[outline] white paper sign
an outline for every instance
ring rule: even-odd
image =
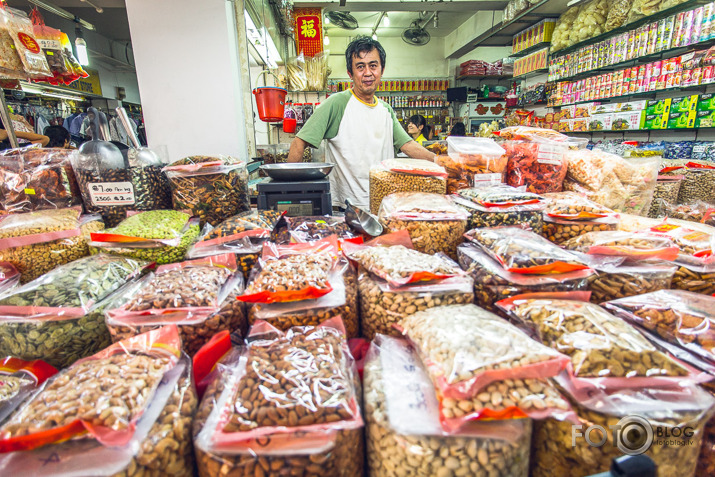
[[[88,186],[92,204],[96,206],[108,206],[131,205],[135,204],[134,189],[131,182],[106,182],[104,183],[89,183]]]

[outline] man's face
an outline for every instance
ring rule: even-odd
[[[372,51],[360,53],[360,56],[353,56],[352,61],[352,74],[348,73],[353,82],[353,86],[356,92],[365,95],[371,95],[375,93],[381,79],[382,71],[378,50],[375,47]]]

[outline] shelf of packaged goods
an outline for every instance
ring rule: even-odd
[[[706,49],[715,44],[715,39],[711,39],[689,45],[670,49],[638,57],[611,65],[605,66],[554,80],[550,80],[551,83],[566,81],[574,81],[605,73],[611,72],[663,59],[667,59],[679,56],[692,51]]]
[[[654,132],[659,133],[664,132],[668,133],[673,132],[696,132],[700,130],[715,130],[715,127],[701,127],[697,128],[689,128],[667,129],[640,129],[618,130],[606,130],[584,131],[578,131],[564,132],[565,135],[572,134],[589,134],[612,133],[620,133],[624,134],[629,133],[633,133]]]
[[[467,79],[474,80],[497,79],[495,80],[511,79],[514,75],[461,75],[456,77],[457,80],[463,80]]]
[[[564,55],[577,50],[585,46],[588,46],[599,42],[618,34],[634,30],[642,26],[667,17],[671,15],[690,10],[699,6],[711,2],[707,0],[689,0],[649,16],[641,18],[626,25],[621,26],[607,32],[591,38],[577,43],[573,45],[551,53],[552,57]]]
[[[472,104],[472,103],[489,102],[503,102],[507,100],[504,98],[478,98],[473,101],[467,101],[467,103]]]
[[[544,68],[540,69],[523,74],[524,75],[514,76],[515,81],[516,80],[523,80],[538,76],[540,76],[548,73],[548,68]]]
[[[510,54],[510,57],[515,58],[520,58],[526,56],[531,53],[536,51],[550,46],[550,41],[545,42],[541,42],[537,44],[527,48],[519,52]]]
[[[662,93],[683,93],[692,94],[705,93],[705,89],[709,86],[715,86],[715,83],[708,83],[699,85],[685,86],[673,88],[662,89],[646,92],[630,93],[626,95],[614,96],[614,97],[584,100],[576,102],[550,106],[548,107],[564,107],[577,104],[583,104],[585,103],[611,101],[621,100],[620,102],[626,102],[622,100],[627,100],[650,97]]]
[[[393,105],[393,109],[398,110],[440,110],[447,109],[447,107],[445,106],[434,106],[436,107],[428,106],[418,106],[398,107],[394,107]]]

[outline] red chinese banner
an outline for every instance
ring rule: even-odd
[[[303,52],[304,55],[312,57],[323,51],[322,22],[322,9],[318,8],[294,8],[294,27],[296,38],[296,49],[298,53]]]

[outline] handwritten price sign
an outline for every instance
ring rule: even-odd
[[[89,183],[89,190],[90,195],[93,206],[109,206],[132,205],[135,203],[134,189],[131,182],[106,182],[104,183]]]

